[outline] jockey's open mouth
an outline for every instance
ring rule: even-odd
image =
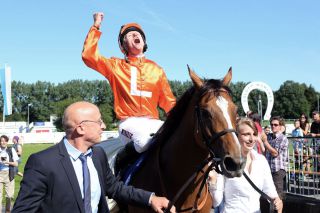
[[[140,43],[140,39],[139,38],[135,38],[134,41],[134,43],[139,44]]]

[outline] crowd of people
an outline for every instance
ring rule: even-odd
[[[298,174],[296,176],[296,172],[290,176],[298,181],[305,180],[313,171],[318,172],[320,171],[320,166],[319,159],[313,156],[319,154],[320,139],[318,139],[320,136],[320,117],[318,111],[313,111],[312,114],[312,121],[311,125],[309,122],[308,116],[304,113],[301,114],[299,118],[294,121],[294,128],[292,131],[291,136],[294,137],[293,142],[294,151],[295,159],[295,170],[298,170]],[[313,170],[311,169],[311,165],[313,165]]]
[[[312,122],[310,122],[308,117],[306,113],[301,113],[300,118],[295,119],[293,125],[295,126],[291,132],[285,132],[285,126],[284,121],[280,122],[280,130],[284,135],[288,135],[292,138],[294,154],[295,171],[292,171],[291,178],[301,181],[306,179],[314,172],[320,172],[320,165],[319,158],[314,157],[320,154],[320,139],[318,139],[320,136],[320,120],[319,111],[312,111]],[[264,139],[266,135],[272,135],[273,129],[273,125],[266,125],[263,129],[263,134],[258,137],[256,148],[258,152],[264,154],[265,144],[260,142]],[[249,114],[249,118],[250,117],[255,121],[260,118],[256,113]],[[257,127],[259,130],[259,122],[258,120]]]
[[[314,166],[314,171],[320,171],[318,159],[311,157],[316,151],[319,155],[319,149],[320,125],[320,117],[318,111],[313,111],[312,116],[313,121],[310,125],[306,114],[302,113],[299,119],[294,120],[294,128],[291,133],[287,134],[284,121],[280,116],[275,116],[270,119],[269,124],[262,129],[261,125],[260,116],[256,113],[248,112],[245,118],[238,118],[237,129],[238,137],[241,144],[243,155],[247,160],[246,166],[244,172],[248,174],[251,179],[257,186],[262,191],[274,199],[274,205],[278,212],[282,212],[283,205],[282,201],[284,198],[286,173],[289,167],[288,151],[289,145],[289,141],[286,135],[293,137],[293,146],[295,155],[301,162],[296,159],[295,163],[299,162],[299,168],[296,164],[297,174],[302,174],[302,170],[305,172],[311,172],[311,160]],[[215,212],[260,212],[259,198],[260,196],[243,177],[230,179],[211,171],[209,178],[209,189],[214,199]],[[310,147],[310,138],[313,143]]]
[[[66,159],[70,160],[76,172],[83,200],[85,196],[84,186],[80,184],[84,179],[77,169],[81,169],[81,162],[78,154],[84,153],[89,155],[93,153],[100,153],[91,146],[99,142],[101,132],[105,127],[98,109],[92,104],[85,102],[78,102],[69,106],[65,112],[63,122],[66,132],[66,137],[56,147],[31,156],[26,166],[25,177],[22,182],[20,191],[13,212],[23,212],[35,209],[44,209],[55,203],[45,203],[46,197],[51,184],[58,185],[50,179],[43,179],[38,171],[53,174],[56,168],[51,168],[46,165],[56,165],[58,151],[66,149],[69,157]],[[236,129],[243,156],[246,160],[245,172],[259,189],[273,199],[271,203],[278,212],[282,212],[284,195],[284,181],[288,166],[288,140],[283,131],[284,121],[281,117],[275,116],[270,119],[270,125],[262,129],[260,121],[255,114],[238,119]],[[247,181],[244,176],[237,178],[227,178],[213,171],[211,171],[208,179],[209,189],[214,201],[215,212],[260,212],[260,195]],[[3,134],[1,138],[1,149],[0,178],[6,189],[6,210],[10,212],[10,203],[13,197],[14,182],[10,175],[10,168],[17,168],[22,152],[22,147],[19,143],[19,137],[13,137],[13,148],[7,146],[9,138]],[[151,205],[154,210],[165,207],[169,201],[165,198],[156,196],[150,192],[141,191],[137,189],[122,189],[122,185],[116,181],[110,171],[102,171],[108,174],[106,179],[121,188],[118,194],[106,189],[111,185],[103,189],[95,188],[103,195],[110,195],[127,202],[126,193],[130,190],[133,197],[138,196],[137,200],[131,202],[136,205]],[[294,142],[294,151],[299,152],[303,151],[304,139],[298,139],[305,136],[316,137],[320,136],[320,120],[318,112],[313,112],[313,123],[309,125],[305,114],[295,121],[292,136],[298,138]],[[103,205],[99,197],[94,201],[90,201],[90,206],[94,205],[96,209],[94,212],[98,212],[99,205]],[[37,205],[31,206],[26,204],[38,200]],[[88,170],[99,175],[100,170],[95,172],[88,165]],[[60,180],[63,188],[67,187],[65,180]],[[33,190],[29,190],[30,182],[34,183]],[[303,127],[311,129],[305,135]],[[61,171],[57,171],[57,178],[62,175]],[[45,157],[53,162],[43,162]],[[303,126],[299,120],[306,120]],[[89,125],[98,125],[96,129]],[[105,160],[106,156],[98,156]],[[308,167],[307,163],[304,168]],[[15,169],[15,173],[19,172]]]

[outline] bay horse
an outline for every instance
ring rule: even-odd
[[[241,176],[246,160],[241,158],[240,144],[235,133],[235,127],[237,111],[237,106],[233,103],[228,86],[232,77],[232,69],[230,68],[223,80],[217,80],[213,79],[204,81],[197,76],[195,72],[188,67],[193,86],[187,90],[177,102],[175,107],[170,111],[166,120],[154,137],[154,145],[150,150],[148,157],[140,169],[133,178],[131,184],[137,187],[154,192],[158,196],[165,196],[171,201],[183,185],[196,170],[199,165],[205,161],[211,152],[217,158],[221,160],[220,167],[223,174],[228,177],[237,177]],[[205,183],[203,190],[201,186],[202,180],[207,177],[200,171],[185,189],[174,204],[177,211],[196,212],[210,212],[212,205],[212,200]],[[129,212],[152,212],[152,209],[144,209],[133,206],[129,206]],[[205,169],[209,166],[206,164]]]

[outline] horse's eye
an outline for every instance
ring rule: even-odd
[[[207,110],[205,109],[201,109],[201,113],[203,117],[205,120],[210,119],[212,118],[212,114]]]

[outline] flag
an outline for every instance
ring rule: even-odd
[[[11,90],[11,67],[5,65],[5,68],[0,70],[1,76],[1,86],[2,94],[4,102],[3,107],[4,105],[3,113],[4,111],[4,115],[8,115],[12,114],[12,109]]]

